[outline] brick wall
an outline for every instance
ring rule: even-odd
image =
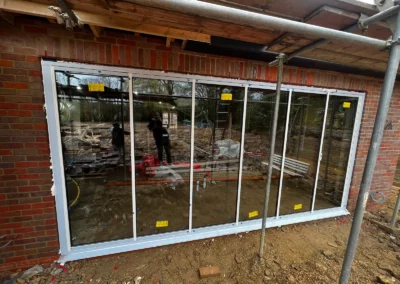
[[[40,56],[54,57],[89,63],[125,66],[207,75],[265,81],[276,81],[277,69],[268,67],[267,63],[193,53],[184,51],[174,42],[170,48],[165,48],[165,40],[153,38],[137,37],[130,33],[107,30],[101,38],[95,38],[89,29],[72,32],[66,30],[62,27],[37,18],[17,17],[15,27],[0,21],[0,225],[0,235],[18,236],[9,246],[0,250],[0,271],[12,270],[50,261],[58,258],[58,246],[54,199],[51,195],[50,189],[52,185],[49,158],[49,152],[46,121],[43,109],[44,100],[40,64]],[[380,93],[381,81],[376,79],[324,71],[285,67],[284,74],[284,82],[293,84],[353,90],[367,91],[367,96],[355,165],[348,209],[353,210],[361,180]],[[388,120],[392,122],[393,130],[386,130],[372,185],[373,190],[387,191],[391,188],[399,152],[400,90],[397,86]],[[374,208],[376,204],[371,203],[369,208]]]

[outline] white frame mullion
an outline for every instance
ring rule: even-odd
[[[134,123],[134,109],[133,90],[133,86],[132,73],[129,73],[129,104],[130,122],[131,156],[131,173],[132,207],[132,213],[133,239],[136,240],[137,238],[137,227],[136,220],[137,222],[136,213],[136,183],[135,160],[135,146]]]
[[[236,218],[236,225],[240,224],[239,223],[240,203],[241,192],[242,180],[243,158],[244,154],[245,132],[246,128],[246,118],[247,108],[248,88],[248,84],[245,85],[244,104],[243,109],[242,124],[242,128],[241,139],[240,148],[239,167],[238,186],[237,197]]]
[[[365,97],[361,95],[358,99],[357,109],[356,113],[355,122],[353,129],[353,132],[349,157],[347,168],[346,175],[342,197],[341,208],[346,209],[347,205],[352,177],[353,173],[354,166],[356,154],[358,142],[360,132],[361,122],[364,105]]]
[[[290,89],[289,92],[288,99],[288,103],[286,116],[285,129],[284,140],[283,147],[282,160],[281,165],[280,176],[278,194],[276,217],[277,218],[281,215],[279,214],[280,210],[280,207],[282,192],[284,169],[286,153],[287,144],[288,128],[290,119],[291,101],[293,90],[294,89]],[[271,152],[272,154],[272,150],[271,148]]]
[[[61,134],[60,136],[59,110],[57,96],[55,68],[49,64],[48,68],[42,68],[42,72],[43,78],[47,78],[43,83],[44,87],[45,103],[46,114],[49,136],[51,167],[53,174],[53,180],[52,193],[55,197],[56,205],[57,221],[60,250],[61,255],[67,255],[71,250],[71,237],[69,224],[68,201],[66,194],[66,190],[64,170],[63,156]]]
[[[323,126],[321,136],[319,151],[318,161],[317,165],[316,174],[314,185],[312,203],[311,212],[314,212],[315,205],[316,195],[318,184],[320,165],[322,160],[323,150],[323,144],[325,136],[326,122],[329,104],[330,94],[328,91],[327,95],[325,108],[323,122]]]
[[[194,149],[194,138],[195,116],[195,100],[196,84],[196,80],[192,78],[192,96],[191,100],[192,104],[191,115],[191,141],[190,146],[191,144],[190,155],[190,185],[189,216],[189,232],[192,232],[192,223],[193,201],[193,171]]]

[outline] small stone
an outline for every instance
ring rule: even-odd
[[[20,284],[24,284],[27,282],[25,280],[18,278],[16,279],[16,283]]]
[[[333,257],[334,253],[330,250],[326,250],[322,251],[322,254],[329,259],[331,259]]]
[[[243,262],[244,260],[243,256],[242,256],[238,254],[236,254],[235,257],[236,264],[237,262],[239,264]]]
[[[379,242],[382,243],[384,243],[385,240],[383,238],[379,238]]]
[[[329,242],[327,243],[329,247],[330,246],[336,248],[339,246],[335,243]]]
[[[326,272],[327,270],[327,268],[323,265],[322,264],[317,262],[315,265],[318,270]]]
[[[271,280],[271,278],[266,276],[264,276],[264,280],[263,278],[264,283],[269,283]]]
[[[168,262],[172,262],[172,255],[168,255],[167,258]]]
[[[117,284],[117,281],[113,280],[109,283],[112,284]]]
[[[335,243],[339,246],[343,246],[344,244],[342,241],[338,240],[336,240]]]
[[[60,274],[62,271],[63,273],[63,268],[56,268],[58,269],[53,269],[52,273],[51,271],[51,276],[56,276]]]
[[[265,269],[264,274],[266,276],[271,276],[271,271],[269,269]]]
[[[397,260],[399,260],[400,262],[400,254],[399,254],[396,256]]]
[[[288,279],[290,283],[295,283],[296,281],[293,275],[289,275]]]
[[[390,284],[395,283],[395,278],[382,275],[378,275],[377,278],[377,282],[379,283],[386,284]]]
[[[251,272],[257,274],[259,274],[261,272],[261,268],[257,261],[255,262],[254,263],[251,268]]]

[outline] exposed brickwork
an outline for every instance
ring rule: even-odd
[[[15,27],[0,21],[0,225],[0,235],[17,236],[13,243],[0,251],[0,272],[26,267],[58,258],[58,243],[54,199],[51,195],[50,190],[52,183],[51,178],[46,118],[43,109],[44,100],[40,64],[40,56],[54,57],[89,63],[125,66],[207,75],[265,81],[276,81],[277,68],[271,68],[264,62],[255,62],[232,58],[199,54],[184,51],[174,42],[170,48],[165,48],[165,41],[153,38],[137,37],[130,33],[107,30],[101,38],[95,38],[89,29],[72,32],[66,30],[62,27],[43,20],[26,17],[17,17]],[[331,72],[285,67],[284,82],[293,84],[366,91],[367,95],[350,193],[349,208],[353,210],[362,176],[380,93],[381,81],[369,78]],[[386,130],[372,185],[373,190],[387,191],[391,188],[399,152],[400,89],[398,87],[394,95],[388,120],[392,122],[393,130]],[[374,209],[375,204],[369,206]]]

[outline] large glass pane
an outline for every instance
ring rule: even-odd
[[[351,145],[357,109],[358,98],[338,96],[330,96],[327,116],[325,133],[324,137],[323,152],[319,174],[317,192],[315,205],[315,209],[323,209],[335,207],[339,207],[342,201],[344,186],[348,164]]]
[[[290,214],[307,211],[311,210],[312,201],[316,172],[318,163],[320,142],[327,96],[322,94],[293,93],[292,95],[289,122],[287,132],[287,137],[286,154],[281,195],[280,215]]]
[[[189,222],[188,216],[189,208],[189,179],[190,157],[190,139],[192,84],[187,82],[180,82],[176,81],[134,78],[133,84],[134,109],[136,189],[137,235],[141,236],[167,232],[187,229]]]
[[[263,213],[266,185],[266,179],[268,171],[268,164],[271,148],[270,143],[275,104],[276,94],[275,90],[253,89],[249,88],[248,93],[248,99],[246,115],[246,127],[245,134],[242,178],[240,211],[240,221],[261,218]],[[275,156],[282,156],[288,98],[288,92],[282,92],[279,110],[277,133],[276,137]],[[276,216],[278,189],[281,164],[276,162],[273,166],[273,171],[270,196],[268,210],[268,216]]]
[[[129,119],[128,78],[121,77],[74,74],[67,72],[56,72],[56,81],[62,144],[65,178],[69,211],[69,216],[72,246],[91,243],[132,237],[132,204],[130,178],[130,144]]]
[[[194,181],[193,204],[193,228],[235,222],[237,198],[238,175],[243,111],[244,88],[219,85],[196,84],[195,133]]]

